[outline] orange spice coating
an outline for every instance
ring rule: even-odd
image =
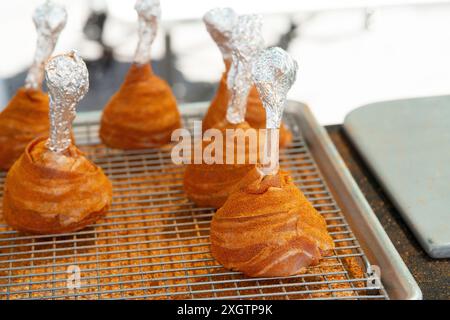
[[[259,152],[259,148],[251,149],[247,139],[244,144],[235,143],[235,144],[228,143],[226,139],[223,145],[223,164],[208,164],[203,161],[201,164],[190,164],[186,166],[184,178],[184,190],[188,198],[195,202],[198,206],[219,208],[226,200],[230,192],[235,186],[255,165],[258,160]],[[216,129],[220,130],[225,138],[227,129],[242,129],[243,134],[252,132],[256,135],[259,132],[250,127],[247,122],[236,124],[232,124],[226,121],[216,124]],[[226,158],[227,148],[229,153],[235,153],[234,163],[226,164]],[[245,156],[245,160],[242,164],[237,161],[237,154],[241,154]],[[264,140],[262,136],[256,136],[259,142]],[[250,162],[252,155],[255,162]],[[209,144],[204,142],[203,148]],[[235,131],[237,135],[239,131]]]
[[[211,225],[211,251],[216,260],[229,269],[241,271],[248,276],[255,277],[267,277],[288,276],[305,272],[307,267],[311,265],[317,265],[322,256],[328,254],[334,247],[334,243],[326,228],[326,223],[324,219],[314,208],[299,189],[294,185],[291,179],[286,173],[280,172],[274,176],[267,176],[263,178],[255,167],[236,187],[222,207],[215,213]]]
[[[104,109],[101,121],[100,134],[101,140],[107,145],[114,148],[125,149],[139,149],[155,147],[159,147],[168,144],[171,140],[171,135],[173,130],[180,128],[181,124],[180,116],[177,106],[176,100],[167,83],[153,73],[150,64],[140,66],[133,64],[130,68],[124,82],[120,88],[111,98]]]
[[[216,123],[223,121],[226,117],[226,113],[229,97],[227,83],[227,70],[223,74],[216,94],[212,101],[210,106],[203,120],[202,129],[206,130],[210,128],[215,127]],[[260,100],[259,95],[255,86],[252,86],[250,90],[247,102],[246,118],[245,119],[251,127],[258,129],[265,127],[266,112]],[[287,146],[292,140],[292,134],[282,123],[280,130],[280,148]]]
[[[0,169],[8,170],[20,156],[31,141],[37,137],[48,134],[49,126],[49,120],[48,116],[49,108],[49,99],[47,94],[40,90],[29,89],[23,87],[18,89],[15,95],[10,101],[4,110],[0,114]]]
[[[49,151],[45,145],[46,137],[37,138],[27,146],[25,151],[8,172],[5,183],[3,201],[3,215],[6,222],[15,229],[29,233],[42,234],[60,233],[78,230],[95,221],[106,213],[112,201],[112,185],[101,169],[92,163],[73,145],[60,154]]]

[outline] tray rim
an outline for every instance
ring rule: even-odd
[[[331,190],[342,209],[343,215],[348,219],[353,231],[365,252],[369,257],[372,263],[376,263],[383,270],[389,270],[381,273],[381,279],[385,289],[391,299],[410,300],[419,300],[423,298],[422,293],[417,283],[388,236],[348,169],[324,128],[319,124],[308,106],[302,102],[290,100],[286,106],[286,110],[292,113],[300,121],[303,136],[309,142],[310,150],[314,155],[323,175]],[[209,106],[209,102],[196,102],[178,105],[180,112],[185,115],[192,114],[197,114]],[[78,113],[74,123],[79,124],[100,121],[101,111],[88,111]],[[356,226],[355,219],[361,225]]]
[[[304,136],[308,143],[314,140],[314,147],[310,147],[310,151],[315,155],[316,159],[323,159],[322,163],[318,164],[325,178],[343,211],[343,215],[350,220],[349,222],[367,256],[383,270],[388,270],[381,273],[381,279],[385,289],[391,299],[412,300],[419,300],[423,298],[421,290],[410,271],[406,265],[382,226],[363,194],[324,128],[320,126],[308,106],[300,102],[290,101],[287,109],[295,113],[295,109],[299,110],[301,123],[309,128],[309,135]],[[322,152],[320,156],[317,151]]]

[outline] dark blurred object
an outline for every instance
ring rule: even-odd
[[[285,33],[281,35],[279,41],[273,46],[277,46],[282,48],[287,51],[293,39],[297,37],[299,28],[298,24],[291,20],[289,30]]]
[[[103,41],[104,28],[107,17],[106,11],[100,10],[93,10],[90,14],[83,28],[83,33],[86,38],[99,44],[102,49],[102,56],[97,60],[85,60],[90,73],[90,89],[86,97],[79,105],[79,110],[85,110],[95,106],[95,109],[101,109],[108,99],[118,88],[120,84],[119,79],[122,79],[124,74],[128,68],[128,64],[121,63],[114,61],[113,53],[113,49]]]
[[[88,39],[94,41],[101,42],[99,43],[104,44],[102,40],[103,32],[104,25],[107,17],[105,12],[101,11],[102,12],[97,12],[93,11],[89,16],[83,29],[83,32]]]
[[[110,66],[113,61],[113,50],[110,46],[106,45],[103,39],[104,27],[107,17],[106,12],[102,11],[93,11],[89,16],[83,28],[83,32],[86,38],[92,41],[96,42],[101,46],[103,51],[102,56],[99,61],[103,63],[105,68],[111,67]]]

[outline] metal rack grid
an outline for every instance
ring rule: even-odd
[[[111,209],[105,218],[81,231],[55,236],[33,236],[20,234],[8,228],[0,218],[0,299],[110,299],[133,298],[166,299],[240,299],[388,299],[387,294],[382,285],[373,285],[367,272],[368,260],[328,188],[301,134],[297,123],[288,114],[286,118],[295,138],[291,146],[281,152],[280,161],[283,169],[289,171],[295,182],[324,217],[336,246],[333,255],[323,259],[319,266],[310,267],[306,274],[280,278],[248,278],[237,272],[226,270],[213,259],[209,250],[209,224],[214,211],[209,208],[197,208],[184,196],[182,184],[183,167],[172,164],[169,150],[150,150],[122,151],[109,149],[98,142],[98,123],[85,123],[74,128],[77,143],[90,159],[103,168],[112,181],[114,189],[113,202]],[[71,265],[80,268],[80,288],[68,289],[67,283]],[[200,117],[190,116],[183,119],[186,127],[190,127]],[[0,199],[3,193],[4,173],[0,173]]]

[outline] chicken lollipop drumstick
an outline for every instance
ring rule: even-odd
[[[278,155],[276,151],[268,154],[268,161],[250,171],[240,182],[224,204],[214,215],[211,225],[211,250],[214,257],[227,268],[240,271],[251,277],[269,277],[288,276],[305,272],[308,266],[318,264],[322,256],[327,254],[335,247],[332,239],[328,233],[324,219],[294,184],[289,176],[278,169]],[[253,78],[260,94],[267,113],[267,138],[264,150],[269,150],[276,141],[271,139],[272,133],[277,131],[280,125],[282,113],[286,99],[286,94],[295,79],[297,65],[288,54],[279,48],[270,48],[261,53],[255,61],[253,69]]]
[[[160,14],[160,5],[158,0],[138,0],[135,6],[139,20],[139,41],[136,51],[134,61],[120,89],[111,98],[105,107],[102,115],[100,131],[101,140],[110,147],[122,149],[138,149],[158,147],[168,144],[171,140],[171,133],[182,125],[175,98],[168,84],[153,73],[150,63],[150,53],[151,45],[156,35],[157,27]]]
[[[46,77],[50,98],[50,129],[49,138],[40,137],[31,142],[26,148],[24,152],[11,168],[6,178],[3,200],[3,215],[7,223],[15,229],[29,233],[46,234],[69,232],[80,229],[88,224],[92,223],[105,214],[111,203],[112,195],[112,185],[101,169],[89,161],[72,142],[71,133],[72,122],[75,116],[75,106],[88,90],[88,73],[85,63],[72,51],[71,53],[57,56],[51,59],[46,66]]]
[[[49,1],[36,8],[33,18],[37,33],[37,42],[35,54],[32,65],[30,68],[25,81],[25,86],[19,89],[4,110],[0,115],[0,169],[8,169],[21,154],[28,143],[38,136],[47,134],[49,128],[48,111],[49,104],[48,97],[41,89],[44,75],[44,65],[46,61],[52,53],[56,44],[58,37],[66,24],[67,16],[65,9]]]

